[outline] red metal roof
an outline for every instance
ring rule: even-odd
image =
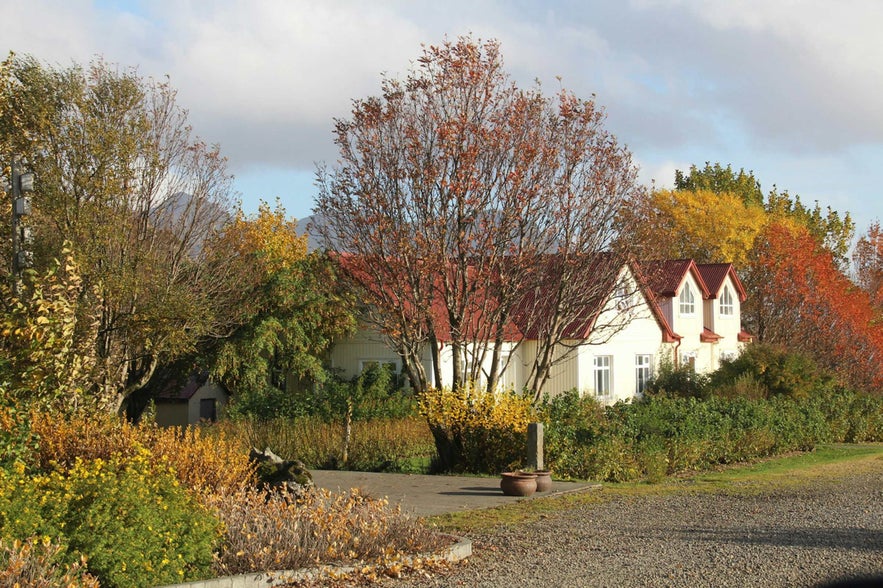
[[[730,277],[742,302],[746,300],[747,296],[746,292],[731,263],[719,263],[715,264],[697,264],[698,269],[704,280],[711,294],[712,299],[720,295],[725,281],[728,276]]]
[[[688,273],[692,274],[702,293],[702,298],[707,299],[712,295],[696,263],[691,259],[681,259],[679,260],[660,260],[642,262],[641,265],[649,285],[655,295],[670,298],[676,295]]]

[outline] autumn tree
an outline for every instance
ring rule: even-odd
[[[204,241],[228,219],[231,178],[217,148],[208,146],[192,135],[185,112],[176,103],[174,90],[166,83],[143,79],[132,70],[122,70],[97,60],[88,67],[53,68],[28,57],[11,56],[3,63],[0,102],[0,158],[25,160],[38,179],[38,190],[32,195],[33,213],[28,220],[33,230],[34,268],[40,275],[59,255],[66,241],[79,271],[80,285],[75,300],[80,312],[99,317],[96,331],[83,331],[76,347],[90,346],[96,358],[90,393],[114,410],[148,381],[158,365],[187,353],[203,338],[225,335],[236,320],[234,309],[222,307],[220,292],[226,289],[227,267],[206,265]]]
[[[767,214],[767,222],[792,223],[805,227],[815,238],[833,254],[840,268],[845,270],[848,252],[851,245],[855,227],[848,212],[842,215],[830,207],[823,210],[817,201],[813,207],[805,206],[798,195],[793,196],[787,191],[779,191],[775,184],[765,196],[760,183],[753,173],[740,169],[737,174],[729,164],[725,169],[718,163],[706,163],[702,170],[692,165],[688,174],[677,169],[675,180],[676,190],[690,192],[706,190],[730,201],[734,197],[741,199],[745,207],[733,210],[733,214],[743,214],[746,210],[755,213],[759,208]],[[709,198],[705,198],[707,205],[718,206]],[[723,215],[721,221],[728,222]]]
[[[637,243],[644,245],[645,249],[640,255],[642,259],[669,259],[692,258],[705,263],[731,262],[738,268],[744,267],[749,261],[755,240],[768,221],[768,216],[761,207],[746,202],[738,192],[715,192],[707,188],[696,189],[660,190],[654,191],[641,209],[629,213],[638,215],[640,222],[634,222],[634,229],[638,235]]]
[[[756,261],[744,277],[746,286],[752,285],[753,298],[747,301],[745,312],[751,316],[759,340],[809,354],[819,363],[856,388],[879,393],[883,387],[883,330],[877,322],[867,294],[854,286],[840,270],[833,254],[817,240],[806,227],[793,227],[772,223],[758,239]]]
[[[214,378],[234,394],[234,401],[247,411],[249,406],[277,403],[281,406],[288,391],[285,380],[290,377],[319,382],[326,378],[325,355],[335,340],[349,332],[353,325],[352,302],[349,294],[339,288],[334,266],[322,252],[308,253],[306,236],[297,234],[296,221],[287,217],[284,207],[277,202],[275,210],[262,203],[257,214],[249,216],[239,210],[234,220],[207,245],[213,261],[233,267],[240,281],[236,284],[237,306],[243,314],[239,325],[230,336],[206,346],[201,353]]]
[[[879,311],[883,311],[883,232],[879,221],[875,221],[869,227],[866,233],[859,238],[855,246],[853,254],[853,266],[856,283],[868,294],[872,303]]]
[[[382,95],[354,101],[351,118],[335,121],[335,141],[341,153],[336,167],[319,169],[320,192],[315,207],[327,249],[338,254],[349,277],[362,291],[365,318],[381,328],[402,358],[413,386],[419,390],[441,381],[439,354],[442,341],[451,343],[453,387],[481,379],[493,390],[503,366],[502,341],[511,338],[514,314],[528,300],[543,301],[544,329],[537,329],[539,352],[529,385],[538,396],[554,363],[566,359],[569,352],[553,353],[573,322],[596,314],[627,259],[621,240],[620,212],[642,196],[629,152],[604,129],[604,112],[591,100],[582,100],[563,90],[554,98],[545,97],[538,86],[526,90],[516,87],[505,72],[498,42],[479,43],[468,37],[426,48],[406,80],[383,79]],[[420,359],[424,346],[430,346],[436,372],[426,375]]]

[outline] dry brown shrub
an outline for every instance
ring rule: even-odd
[[[25,541],[16,540],[9,544],[0,539],[0,587],[54,588],[61,586],[68,588],[100,588],[98,580],[86,572],[85,562],[78,562],[71,566],[59,562],[58,557],[62,548],[46,539],[33,537]]]
[[[400,560],[403,555],[430,551],[438,548],[443,540],[429,531],[421,522],[402,513],[399,507],[392,508],[385,499],[373,499],[353,490],[348,493],[334,493],[316,488],[298,499],[284,491],[268,493],[250,490],[227,496],[215,496],[213,506],[226,527],[226,542],[216,561],[216,571],[221,575],[266,571],[290,570],[330,563],[372,563],[376,565]]]

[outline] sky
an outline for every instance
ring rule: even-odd
[[[643,183],[672,188],[675,170],[717,162],[755,173],[765,192],[774,186],[800,196],[804,203],[851,214],[861,235],[872,221],[883,219],[883,40],[883,3],[878,0],[697,0],[396,1],[274,0],[0,0],[0,49],[33,56],[56,67],[87,63],[97,56],[155,79],[168,77],[197,134],[207,142],[219,144],[235,177],[235,187],[246,211],[255,211],[261,200],[273,203],[278,197],[290,215],[299,219],[313,213],[316,164],[334,165],[337,153],[332,140],[333,119],[348,117],[353,100],[380,94],[382,75],[404,79],[425,46],[463,35],[500,41],[507,72],[524,88],[538,81],[550,96],[563,87],[606,108],[606,128],[631,150]]]

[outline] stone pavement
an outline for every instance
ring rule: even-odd
[[[512,503],[521,500],[530,500],[559,493],[599,488],[598,484],[590,482],[568,482],[553,480],[552,490],[547,493],[537,493],[528,498],[504,496],[500,488],[500,477],[478,477],[435,475],[423,475],[317,470],[311,470],[315,486],[333,491],[345,491],[356,487],[365,494],[375,498],[387,497],[392,505],[401,505],[403,511],[420,516],[430,516],[460,511],[489,508]]]

